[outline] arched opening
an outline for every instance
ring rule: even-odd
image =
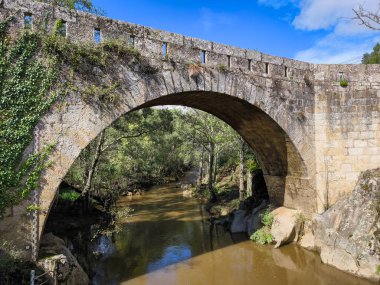
[[[285,115],[282,121],[277,118],[277,114],[268,115],[269,111],[264,112],[265,106],[260,108],[242,99],[222,93],[199,91],[185,92],[151,98],[145,98],[143,103],[134,102],[135,108],[129,108],[129,104],[117,105],[114,109],[108,108],[106,110],[91,108],[93,115],[85,114],[84,117],[79,106],[68,110],[66,115],[61,116],[61,120],[52,124],[47,123],[44,131],[49,132],[49,128],[53,128],[59,139],[63,138],[53,159],[54,166],[46,174],[46,181],[40,195],[40,200],[44,208],[50,208],[58,186],[83,148],[106,127],[123,115],[129,112],[147,107],[170,105],[180,105],[199,109],[220,118],[238,132],[252,148],[262,167],[271,203],[275,205],[283,205],[286,194],[286,181],[287,177],[297,180],[308,176],[307,170],[303,157],[283,128],[284,127],[295,129],[293,121]],[[46,218],[46,212],[40,215],[39,233],[41,236]],[[74,132],[70,129],[72,125],[80,123]],[[291,193],[293,199],[297,199],[297,191]],[[292,136],[297,136],[302,130],[297,129]],[[101,117],[106,113],[107,119]]]
[[[180,105],[202,110],[215,116],[222,120],[238,132],[254,151],[262,166],[270,197],[272,203],[276,205],[283,205],[285,193],[285,179],[287,175],[291,176],[308,177],[305,163],[301,155],[283,128],[261,109],[244,100],[223,94],[211,92],[185,92],[178,95],[170,95],[161,97],[147,102],[136,109],[161,105]]]
[[[186,106],[203,110],[216,116],[224,121],[238,131],[254,150],[263,167],[266,183],[269,185],[271,202],[282,206],[285,189],[285,178],[288,173],[288,153],[289,141],[284,131],[271,118],[258,108],[240,99],[236,99],[226,95],[216,93],[192,92],[174,95],[164,96],[141,105],[137,108],[131,110],[126,115],[135,111],[149,107],[167,105],[179,105]],[[171,218],[162,225],[161,230],[167,225],[177,224],[177,227],[183,227],[182,222],[174,221]],[[168,201],[176,204],[179,201],[175,199],[171,200],[170,195]],[[150,224],[152,222],[146,220],[142,222]],[[154,205],[150,205],[154,209],[158,208]],[[161,215],[161,211],[154,214]],[[128,234],[124,233],[126,238],[128,238]],[[170,257],[172,253],[167,252]],[[300,170],[293,170],[294,173]],[[149,239],[146,236],[143,240]],[[153,264],[152,266],[159,266]]]

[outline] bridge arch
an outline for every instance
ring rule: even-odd
[[[162,62],[156,73],[150,74],[137,72],[134,66],[121,63],[112,67],[105,72],[100,72],[91,79],[81,78],[73,84],[90,84],[94,82],[100,85],[111,77],[117,77],[120,84],[114,91],[112,99],[105,102],[86,96],[75,90],[62,101],[57,102],[36,127],[34,144],[40,149],[52,142],[58,144],[49,158],[52,162],[52,167],[46,170],[43,175],[39,200],[42,210],[39,216],[39,235],[43,234],[43,228],[60,183],[81,151],[104,129],[120,117],[129,112],[142,108],[163,105],[181,105],[200,109],[222,119],[239,133],[255,151],[262,166],[271,201],[275,204],[304,209],[308,211],[315,208],[316,201],[313,196],[313,186],[309,177],[310,153],[311,149],[307,131],[307,112],[300,118],[298,113],[289,109],[288,100],[280,97],[291,96],[290,92],[298,93],[303,91],[304,84],[290,82],[293,91],[280,91],[265,80],[260,82],[249,76],[230,71],[223,71],[202,66],[196,75],[192,74],[192,69],[186,64]],[[275,83],[286,86],[290,80]],[[289,94],[283,95],[279,92],[288,92]],[[311,189],[308,193],[305,189]]]
[[[351,193],[361,172],[370,169],[379,167],[380,149],[380,71],[380,65],[323,65],[306,63],[181,35],[84,13],[66,10],[43,3],[26,0],[0,0],[0,21],[12,16],[9,34],[17,34],[24,26],[24,15],[33,15],[33,28],[43,33],[50,32],[58,19],[66,21],[68,29],[66,36],[70,42],[82,47],[94,42],[94,31],[100,31],[101,41],[119,41],[132,44],[139,56],[111,57],[111,63],[104,68],[84,61],[79,63],[85,72],[72,77],[72,67],[67,61],[60,71],[59,83],[70,82],[72,89],[70,94],[56,103],[37,125],[33,143],[36,150],[55,142],[57,147],[50,157],[53,164],[43,175],[39,191],[39,203],[42,209],[37,220],[24,215],[30,200],[19,206],[16,216],[7,218],[0,223],[9,239],[19,239],[28,256],[31,244],[32,256],[35,256],[36,235],[41,234],[59,183],[81,150],[105,128],[122,115],[135,109],[162,104],[180,104],[201,109],[217,116],[237,130],[256,151],[264,167],[266,180],[273,199],[289,207],[301,209],[308,214],[321,213],[345,195]],[[104,91],[111,86],[116,86],[111,98],[102,101],[103,94],[91,94],[94,86]],[[339,81],[343,76],[348,85],[342,87]],[[25,151],[25,156],[31,151],[32,146]],[[163,55],[163,44],[166,51]]]

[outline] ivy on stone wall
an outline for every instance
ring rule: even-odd
[[[22,201],[37,185],[41,173],[47,166],[46,158],[53,146],[46,147],[39,153],[23,157],[24,151],[32,141],[34,128],[42,116],[49,108],[58,96],[52,87],[57,78],[57,61],[53,56],[45,57],[38,53],[41,42],[37,35],[29,31],[23,31],[15,40],[7,35],[7,28],[10,18],[0,24],[0,214],[3,214],[6,208]]]
[[[51,34],[43,34],[29,30],[23,30],[16,36],[10,37],[7,33],[7,26],[12,19],[10,18],[0,24],[0,216],[4,213],[5,209],[20,202],[28,196],[30,192],[37,187],[42,171],[49,166],[47,159],[54,146],[44,146],[40,153],[34,154],[24,157],[27,148],[33,140],[33,132],[41,118],[58,98],[72,92],[82,95],[85,102],[95,101],[108,104],[114,101],[119,82],[111,82],[102,86],[97,86],[98,82],[91,82],[90,78],[96,78],[91,74],[94,65],[106,71],[116,61],[136,65],[136,72],[153,74],[158,71],[147,60],[141,57],[139,52],[127,43],[120,40],[107,40],[99,44],[89,43],[84,45],[71,42],[60,33],[62,22],[58,19]],[[70,68],[73,80],[78,77],[73,74],[80,74],[87,78],[80,88],[68,80],[57,80],[61,76],[60,72],[64,66]]]

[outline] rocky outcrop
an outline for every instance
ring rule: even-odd
[[[247,220],[247,231],[249,236],[250,236],[259,229],[263,226],[261,222],[262,216],[262,215],[268,207],[268,202],[267,200],[263,200],[259,206],[253,209],[251,214]]]
[[[296,217],[300,214],[299,211],[290,209],[284,207],[280,207],[272,211],[273,219],[273,223],[271,229],[271,233],[276,244],[275,247],[276,249],[282,245],[297,241],[298,237],[299,229],[299,223]]]
[[[318,215],[314,220],[314,224],[315,244],[320,252],[322,261],[337,268],[365,278],[380,281],[380,276],[376,273],[380,267],[380,168],[367,171],[362,173],[352,194],[346,198],[339,201],[322,215]]]
[[[262,214],[268,206],[268,203],[265,199],[264,201],[262,201],[260,205],[254,208],[251,212],[246,213],[248,212],[245,210],[238,210],[234,213],[234,217],[232,221],[230,229],[232,233],[235,233],[246,232],[250,235],[254,233],[254,232],[262,227],[261,220]]]
[[[83,285],[90,284],[90,281],[87,275],[74,257],[66,246],[63,240],[50,233],[44,235],[41,241],[40,248],[40,256],[45,256],[38,261],[38,265],[46,272],[50,272],[51,279],[56,278],[59,284],[70,285]]]
[[[245,210],[238,210],[234,213],[234,217],[231,224],[230,230],[232,233],[236,233],[247,232],[247,223],[248,217]]]

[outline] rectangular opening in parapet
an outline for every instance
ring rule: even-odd
[[[162,58],[165,59],[167,58],[168,54],[168,44],[165,42],[163,42],[162,45]]]
[[[94,29],[94,40],[96,44],[99,44],[101,41],[101,30],[99,29]]]
[[[24,16],[24,28],[27,29],[32,29],[33,23],[33,17],[31,13],[25,13]]]
[[[129,42],[131,47],[134,47],[135,45],[135,36],[134,35],[130,35]]]
[[[60,20],[57,28],[57,31],[62,37],[66,37],[67,33],[67,22],[62,20]]]
[[[206,52],[207,51],[203,50],[201,52],[201,63],[204,64],[206,63]]]
[[[269,63],[265,63],[265,73],[268,74],[269,74]]]
[[[227,56],[228,60],[228,68],[231,68],[231,56],[229,55]]]
[[[345,80],[344,75],[344,73],[343,72],[339,72],[339,81],[344,81]]]
[[[248,70],[251,71],[252,71],[252,60],[250,59],[248,59]]]
[[[284,71],[284,76],[287,77],[288,77],[288,67],[285,66]]]

